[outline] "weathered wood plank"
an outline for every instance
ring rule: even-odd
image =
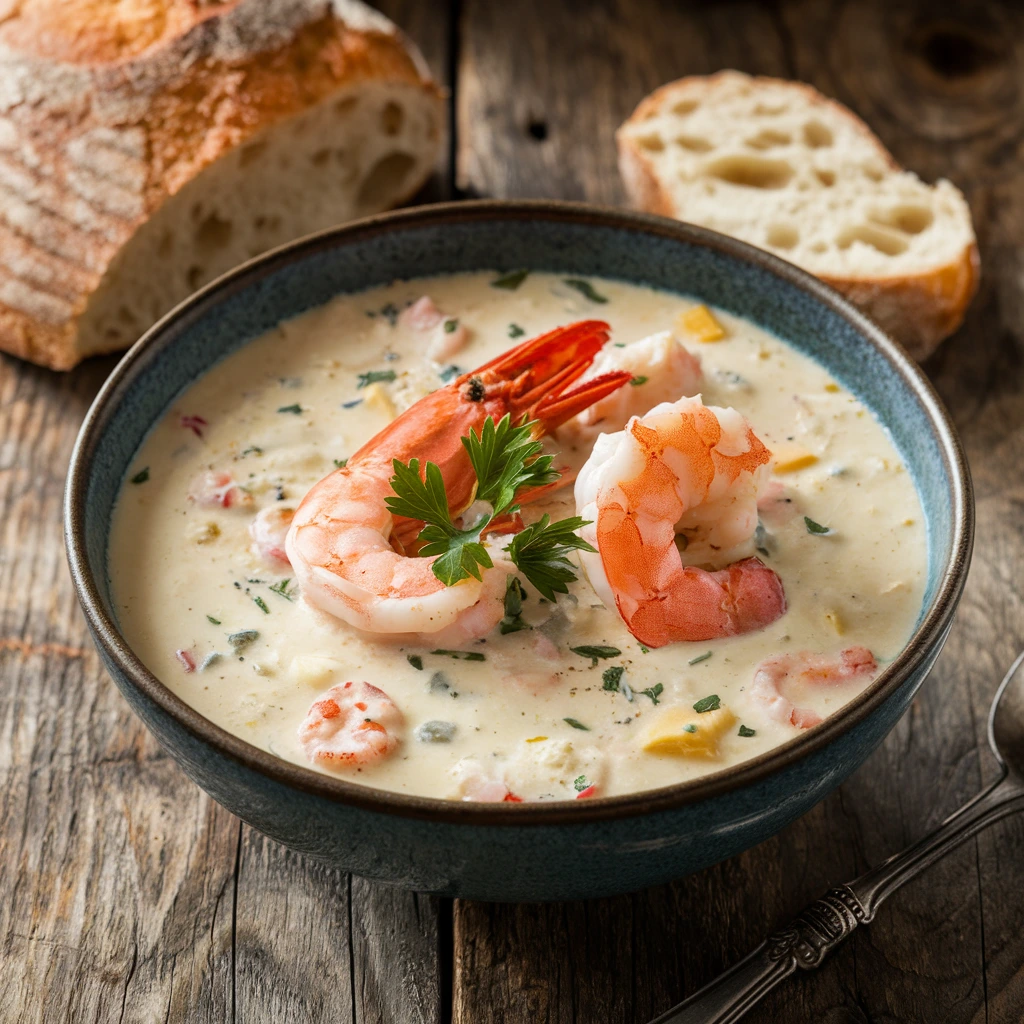
[[[928,367],[963,433],[979,492],[979,532],[975,564],[961,614],[939,666],[910,712],[867,765],[832,797],[770,842],[706,872],[633,897],[553,907],[455,906],[455,1021],[645,1021],[713,976],[830,885],[874,864],[939,821],[993,774],[992,760],[982,753],[985,711],[999,677],[1024,637],[1015,567],[1024,553],[1019,500],[1024,390],[1021,363],[1023,184],[1014,162],[1024,120],[1017,51],[1024,36],[1020,15],[992,2],[941,10],[918,2],[828,3],[808,0],[769,7],[742,3],[685,6],[654,2],[594,5],[586,22],[567,5],[520,4],[514,43],[497,6],[471,2],[464,7],[459,75],[458,184],[474,194],[619,200],[612,131],[647,90],[674,77],[728,67],[805,79],[863,114],[900,160],[929,179],[949,175],[966,190],[978,220],[987,282],[964,328]],[[1019,851],[1023,824],[1011,820],[960,850],[892,900],[873,924],[817,972],[793,980],[748,1018],[752,1021],[1019,1020],[1024,1016],[1024,907],[1013,897],[1024,881]]]

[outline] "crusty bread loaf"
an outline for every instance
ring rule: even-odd
[[[87,355],[127,347],[162,314],[209,279],[259,252],[305,233],[394,205],[415,192],[431,171],[442,137],[443,99],[416,50],[387,19],[354,0],[52,0],[0,1],[0,349],[55,368],[68,368]]]
[[[642,209],[709,227],[769,250],[817,275],[845,294],[918,358],[924,358],[959,325],[978,284],[979,258],[969,210],[962,194],[947,180],[930,187],[900,167],[866,125],[848,110],[803,84],[724,71],[711,76],[685,78],[662,87],[643,100],[617,133],[620,168],[630,199]]]

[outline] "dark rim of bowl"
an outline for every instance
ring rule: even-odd
[[[964,585],[973,542],[974,510],[970,476],[962,446],[946,411],[926,377],[901,347],[836,292],[803,270],[767,252],[717,232],[661,217],[570,202],[484,200],[427,205],[375,216],[320,232],[263,254],[210,283],[166,315],[131,348],[102,387],[85,418],[71,458],[65,495],[65,539],[72,580],[97,644],[134,687],[191,734],[248,769],[297,790],[369,811],[469,825],[531,825],[578,824],[662,812],[708,799],[755,782],[814,753],[865,719],[893,694],[944,638]],[[928,412],[944,456],[953,505],[952,553],[928,612],[903,649],[867,689],[817,727],[751,759],[702,777],[655,789],[589,800],[499,804],[464,802],[392,792],[330,776],[287,761],[258,748],[214,724],[177,697],[144,666],[106,612],[86,554],[84,506],[91,463],[111,411],[159,351],[174,343],[177,335],[218,301],[312,252],[406,228],[516,218],[609,227],[696,244],[761,267],[807,293],[845,319],[885,357],[891,369],[916,396]]]

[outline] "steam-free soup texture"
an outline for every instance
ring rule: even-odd
[[[746,320],[699,306],[698,300],[608,280],[486,272],[406,281],[337,300],[278,327],[222,361],[178,398],[137,453],[115,511],[109,565],[116,610],[126,637],[150,670],[187,704],[224,729],[286,760],[310,764],[297,733],[311,706],[333,686],[367,681],[385,692],[396,707],[390,756],[334,768],[345,779],[403,793],[460,799],[560,800],[618,794],[670,785],[733,765],[788,741],[856,696],[908,640],[922,604],[927,539],[915,486],[886,433],[865,407],[819,365]],[[631,635],[616,608],[603,605],[584,573],[552,602],[528,585],[515,627],[440,653],[431,643],[375,638],[308,605],[287,564],[252,541],[253,516],[277,508],[284,520],[311,487],[420,398],[525,339],[570,322],[596,317],[610,324],[609,358],[659,331],[699,359],[704,404],[737,409],[774,456],[761,487],[761,522],[737,555],[756,556],[779,575],[788,608],[771,626],[742,635],[648,649]],[[578,469],[588,458],[601,423],[585,429],[572,422],[544,442],[559,464]],[[571,484],[523,507],[525,522],[577,513]],[[634,408],[663,401],[658,376],[633,367],[627,398]],[[837,675],[827,668],[866,648],[875,662]],[[766,679],[800,714],[781,716],[765,700]],[[793,656],[778,667],[754,685],[758,667],[778,656]],[[215,489],[214,501],[196,500],[197,486]]]

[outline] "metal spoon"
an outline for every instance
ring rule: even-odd
[[[988,721],[989,742],[1001,770],[998,780],[954,813],[928,835],[850,883],[833,888],[799,914],[788,927],[782,928],[736,965],[650,1024],[732,1024],[746,1014],[765,994],[798,969],[812,970],[859,925],[872,921],[881,903],[893,892],[981,829],[1024,807],[1024,655],[1022,651],[1008,671],[993,700]]]

